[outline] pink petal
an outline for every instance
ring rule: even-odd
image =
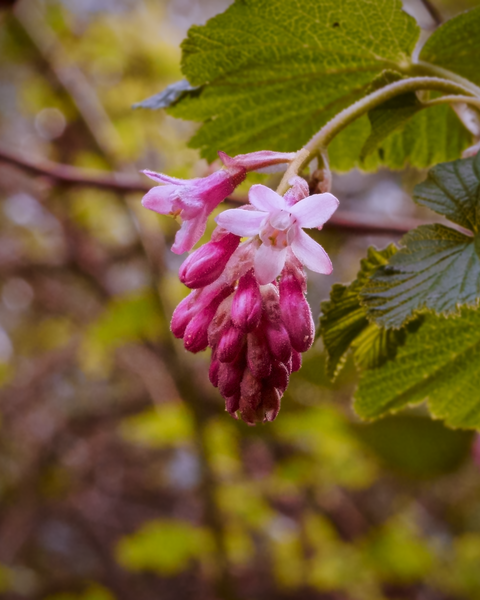
[[[175,236],[175,241],[171,248],[174,253],[181,254],[191,250],[195,244],[199,241],[206,229],[207,218],[207,214],[204,212],[194,218],[188,220],[184,220],[180,229]]]
[[[330,274],[333,269],[331,262],[325,250],[299,227],[291,244],[291,248],[295,255],[306,267],[315,272],[326,274]]]
[[[261,211],[270,212],[277,211],[285,208],[286,206],[283,197],[264,185],[258,184],[251,187],[249,193],[249,200],[251,204]]]
[[[300,201],[290,208],[290,211],[297,219],[298,224],[302,227],[310,228],[322,225],[328,220],[338,207],[339,202],[331,193],[323,193],[310,196]]]
[[[256,278],[259,284],[264,285],[273,281],[281,272],[284,266],[287,252],[287,247],[280,250],[266,244],[262,244],[257,250],[254,261]]]
[[[175,197],[171,186],[159,186],[151,189],[142,199],[142,205],[146,208],[161,214],[167,215],[171,213],[173,209],[173,201]]]
[[[147,170],[140,171],[151,179],[157,182],[166,184],[181,185],[187,185],[191,183],[196,181],[196,179],[188,180],[179,179],[174,177],[169,176],[164,174],[155,172]]]
[[[244,237],[249,237],[257,235],[259,233],[260,227],[266,215],[262,212],[256,211],[252,211],[241,209],[231,209],[223,212],[216,217],[217,224],[234,234]]]

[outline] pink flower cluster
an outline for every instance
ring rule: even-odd
[[[177,306],[171,321],[171,329],[176,337],[182,338],[186,349],[195,353],[210,347],[212,351],[209,375],[211,383],[218,388],[226,403],[226,409],[233,417],[239,415],[249,424],[274,420],[279,412],[281,398],[288,385],[290,375],[301,367],[301,354],[311,347],[314,337],[314,324],[306,296],[306,276],[303,265],[317,272],[329,274],[333,267],[324,249],[305,233],[302,228],[321,227],[338,206],[338,200],[328,193],[309,196],[308,185],[299,176],[290,180],[291,187],[284,198],[263,185],[253,185],[249,194],[250,205],[225,211],[217,217],[217,226],[210,241],[189,255],[179,270],[180,280],[193,291]],[[225,192],[225,185],[221,194],[217,185],[218,175],[213,173],[210,190],[215,200],[208,200],[206,179],[182,184],[171,184],[151,190],[143,203],[153,209],[153,202],[160,197],[161,213],[180,211],[188,225],[176,242],[177,248],[191,245],[191,230],[204,228],[204,216]],[[232,158],[221,155],[229,176],[229,190],[238,176],[236,168],[257,168],[261,159],[262,167],[281,162],[281,154],[264,152]],[[189,219],[189,206],[196,202],[202,206],[201,212]],[[190,226],[187,221],[196,219],[198,224]],[[283,155],[283,163],[292,158],[288,155]]]

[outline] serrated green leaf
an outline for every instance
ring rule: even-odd
[[[355,347],[355,357],[358,364],[367,368],[377,366],[395,354],[396,346],[403,341],[400,334],[391,335],[374,324],[370,325],[366,316],[366,309],[361,306],[359,294],[368,281],[370,276],[378,267],[387,263],[397,250],[393,244],[381,251],[369,247],[367,258],[361,261],[361,268],[355,280],[349,285],[336,284],[332,287],[330,300],[321,303],[320,333],[323,339],[327,353],[327,373],[332,380],[337,376],[345,362],[347,353],[350,347]]]
[[[192,27],[183,45],[182,69],[192,85],[206,85],[198,97],[182,99],[169,111],[175,116],[206,122],[192,141],[194,146],[201,148],[203,156],[213,160],[219,148],[231,153],[244,152],[267,147],[285,151],[300,147],[334,114],[363,95],[374,77],[385,70],[399,68],[408,64],[420,30],[414,20],[403,11],[400,0],[303,0],[237,0],[226,12],[212,19],[204,27]]]
[[[417,204],[427,207],[463,227],[473,232],[478,232],[480,224],[480,153],[474,157],[457,160],[449,163],[439,164],[430,170],[426,181],[416,186],[413,197]]]
[[[361,293],[363,305],[367,308],[369,318],[373,319],[378,325],[385,327],[399,327],[415,315],[417,310],[428,309],[441,313],[454,313],[459,305],[476,305],[480,296],[480,259],[477,248],[479,240],[442,225],[436,224],[419,227],[402,238],[401,243],[404,247],[390,260],[389,264],[378,269]]]
[[[455,17],[445,23],[435,31],[427,41],[421,51],[419,57],[421,61],[429,62],[459,74],[475,83],[480,85],[480,73],[478,66],[480,59],[480,6]]]
[[[361,292],[362,302],[368,311],[368,317],[382,327],[399,327],[414,316],[418,310],[429,309],[441,313],[453,313],[462,305],[476,305],[480,296],[480,238],[478,232],[480,221],[480,156],[435,166],[430,172],[426,181],[415,188],[414,198],[417,203],[430,208],[472,231],[476,235],[468,235],[439,224],[420,227],[403,237],[400,244],[404,247],[383,266],[378,269]]]
[[[399,349],[395,360],[385,363],[381,368],[364,371],[356,394],[355,409],[360,416],[367,419],[374,419],[407,406],[427,400],[430,411],[434,417],[445,420],[447,425],[454,427],[469,428],[480,428],[480,311],[472,309],[463,308],[458,318],[448,318],[438,315],[428,315],[417,333],[408,337],[405,344]]]

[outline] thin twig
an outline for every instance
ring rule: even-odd
[[[436,27],[440,26],[443,21],[442,17],[439,11],[435,5],[429,0],[419,0],[426,10],[431,18],[435,26]]]
[[[47,177],[52,180],[66,185],[72,185],[111,190],[117,192],[140,192],[145,193],[152,187],[148,182],[143,183],[126,174],[117,172],[97,172],[56,163],[42,159],[38,160],[21,156],[16,152],[12,152],[0,144],[0,162],[11,164],[33,174]],[[334,214],[324,228],[329,229],[345,230],[360,234],[391,234],[396,235],[405,233],[423,223],[415,219],[401,218],[386,221],[380,219],[370,220],[360,213],[349,211],[341,211]],[[237,196],[233,195],[225,201],[233,205],[246,204],[248,201],[246,196]]]
[[[16,166],[32,174],[43,176],[62,184],[90,187],[111,190],[117,192],[139,192],[146,193],[152,186],[146,182],[121,172],[106,172],[84,169],[58,163],[43,159],[35,159],[23,156],[19,152],[12,151],[0,143],[0,161]]]

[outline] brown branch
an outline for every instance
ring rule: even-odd
[[[105,189],[117,192],[137,192],[146,193],[152,186],[147,182],[143,183],[138,179],[126,174],[118,172],[105,172],[83,169],[42,159],[38,160],[22,156],[17,152],[13,152],[0,143],[0,162],[8,163],[24,170],[29,173],[46,177],[56,182],[66,185],[72,185]],[[351,211],[338,211],[323,228],[327,230],[343,230],[359,234],[372,234],[401,235],[424,223],[420,220],[405,217],[385,220],[379,219],[371,220],[362,214]],[[236,205],[247,203],[247,198],[243,196],[231,196],[226,202]]]
[[[47,160],[22,156],[19,152],[15,152],[0,144],[0,162],[11,164],[29,173],[46,177],[61,184],[91,187],[110,190],[117,192],[139,192],[146,193],[152,186],[147,182],[143,182],[138,178],[119,172],[106,172],[84,169],[62,164]]]
[[[435,5],[429,0],[420,0],[421,3],[427,11],[433,22],[435,27],[441,26],[443,19],[439,11]]]

